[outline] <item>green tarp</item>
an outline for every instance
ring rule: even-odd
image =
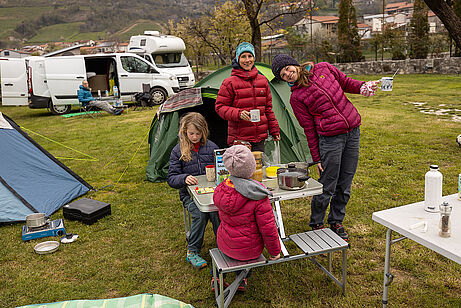
[[[187,105],[187,108],[177,110],[170,112],[163,112],[157,113],[153,120],[149,136],[150,156],[146,171],[146,179],[153,182],[165,181],[167,175],[169,158],[172,149],[178,142],[179,119],[184,114],[191,111],[200,112],[207,120],[210,132],[209,139],[213,141],[221,148],[227,147],[226,141],[227,137],[227,122],[219,117],[215,111],[215,100],[220,87],[224,79],[230,76],[232,67],[227,66],[211,74],[200,81],[193,87],[201,89],[202,102],[193,106]],[[303,161],[311,161],[306,138],[294,115],[289,102],[290,90],[287,84],[274,78],[270,66],[263,63],[255,63],[259,71],[268,79],[271,92],[273,109],[281,130],[280,153],[280,163]],[[270,136],[266,141],[266,149],[265,154],[271,158],[275,147]]]
[[[18,307],[21,308],[93,308],[102,308],[100,307],[109,308],[193,308],[193,306],[171,298],[156,294],[140,294],[138,295],[120,298],[93,300],[74,300],[43,304],[37,304]]]

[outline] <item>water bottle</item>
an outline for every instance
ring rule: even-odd
[[[113,93],[115,97],[116,97],[120,96],[118,94],[118,90],[117,86],[114,85],[113,88]]]
[[[439,171],[437,165],[431,165],[429,171],[425,175],[425,210],[429,212],[439,212],[439,207],[442,203],[442,186],[443,176]]]

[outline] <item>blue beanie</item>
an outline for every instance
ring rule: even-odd
[[[237,46],[236,51],[236,60],[238,61],[241,54],[245,52],[249,52],[250,53],[255,57],[254,46],[251,44],[247,42],[243,42]]]

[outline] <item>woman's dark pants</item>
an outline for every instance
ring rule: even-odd
[[[360,126],[347,133],[334,136],[319,136],[319,150],[321,158],[322,166],[324,170],[321,174],[318,181],[323,185],[323,194],[312,197],[311,208],[311,216],[309,225],[312,227],[323,223],[328,205],[330,205],[330,210],[327,220],[328,224],[342,223],[346,212],[346,205],[350,197],[351,191],[351,184],[356,171],[359,157]]]

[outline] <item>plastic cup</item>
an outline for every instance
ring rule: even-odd
[[[206,168],[206,175],[207,181],[212,182],[214,182],[216,179],[216,170],[214,165],[207,165]]]
[[[393,87],[393,77],[382,77],[381,80],[381,90],[384,91],[392,91]]]
[[[254,109],[250,110],[251,123],[252,122],[259,122],[260,120],[260,110],[258,109]]]

